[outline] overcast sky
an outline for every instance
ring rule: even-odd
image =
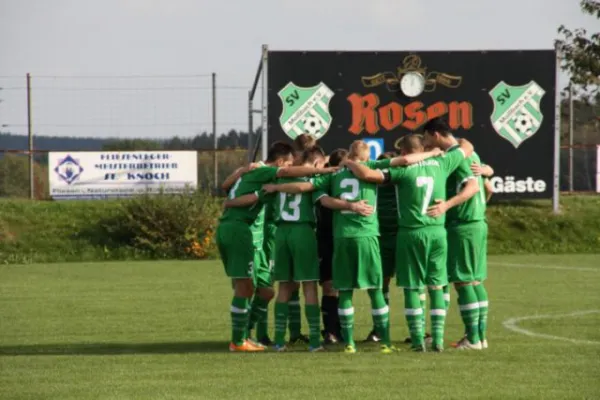
[[[1,129],[25,133],[24,76],[27,71],[33,75],[34,122],[37,134],[120,136],[169,136],[173,133],[187,134],[210,128],[210,77],[134,79],[110,78],[43,78],[39,76],[120,75],[197,75],[217,73],[218,84],[237,87],[218,91],[219,131],[247,126],[246,97],[258,64],[262,43],[276,50],[412,50],[551,49],[559,24],[593,30],[598,21],[581,14],[577,0],[312,0],[219,0],[0,0],[0,88],[0,125],[10,125]]]

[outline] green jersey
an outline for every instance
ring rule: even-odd
[[[264,184],[272,182],[276,179],[278,168],[267,166],[262,166],[248,172],[240,177],[231,188],[228,195],[228,199],[234,199],[248,194],[257,193],[261,191]],[[245,207],[232,207],[225,209],[220,219],[222,221],[231,221],[235,220],[244,222],[250,225],[256,224],[261,226],[261,230],[264,223],[264,205],[259,202],[251,206]]]
[[[418,228],[428,226],[445,225],[445,215],[435,218],[426,215],[428,207],[435,204],[435,200],[446,200],[446,182],[449,176],[465,159],[463,151],[457,150],[438,157],[431,158],[421,162],[404,167],[391,168],[389,172],[391,182],[396,185],[396,193],[398,213],[398,228]]]
[[[470,169],[470,165],[474,162],[480,164],[480,158],[475,152],[468,158],[463,160],[459,166],[449,177],[446,184],[447,196],[450,198],[458,194],[463,188],[466,183],[471,179],[477,179],[480,189],[478,193],[465,202],[456,207],[451,208],[447,213],[446,221],[446,225],[457,225],[463,223],[485,220],[486,204],[485,190],[482,176],[475,177]],[[456,151],[459,146],[455,146],[448,151],[451,152]]]
[[[292,222],[295,223],[308,223],[314,225],[316,224],[315,211],[314,204],[322,197],[327,195],[321,191],[313,191],[315,192],[297,194],[277,193],[274,203],[275,215],[275,220],[277,224]],[[309,178],[283,178],[276,181],[278,183],[308,182]]]
[[[362,181],[355,177],[350,170],[345,167],[333,173],[314,178],[311,181],[316,190],[321,190],[327,193],[333,197],[342,199],[351,202],[356,202],[364,200],[371,206],[376,207],[377,199],[377,185],[373,183]],[[335,210],[333,218],[333,234],[334,238],[351,238],[379,236],[379,226],[376,212],[368,216],[362,216],[351,211],[347,210]],[[388,168],[391,160],[372,161],[362,163],[372,169]]]
[[[377,206],[377,210],[380,233],[383,236],[396,236],[398,227],[397,204],[395,189],[394,185],[384,185],[378,187]]]

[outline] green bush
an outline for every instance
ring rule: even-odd
[[[174,195],[144,195],[120,202],[121,211],[107,219],[100,221],[100,225],[106,232],[111,244],[124,243],[153,258],[204,258],[215,256],[215,247],[214,234],[217,220],[221,207],[221,202],[205,192],[196,192]]]

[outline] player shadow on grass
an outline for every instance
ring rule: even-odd
[[[218,353],[229,352],[228,347],[228,342],[224,341],[197,341],[193,342],[175,342],[153,343],[79,343],[23,345],[4,346],[0,346],[0,356],[70,355],[106,355],[149,354],[178,354],[201,353]]]

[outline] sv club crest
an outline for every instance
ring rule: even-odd
[[[286,86],[281,89],[278,94],[282,101],[282,111],[279,121],[284,132],[292,139],[301,134],[306,133],[313,135],[317,140],[325,135],[331,126],[332,121],[332,117],[329,111],[329,104],[334,92],[322,82],[315,86],[311,87],[299,87],[290,81]]]
[[[534,135],[539,129],[543,120],[543,116],[540,109],[541,98],[544,96],[545,92],[536,82],[532,81],[527,84],[520,86],[511,86],[501,80],[489,93],[494,105],[491,121],[495,131],[502,137],[508,141],[516,148],[523,142]]]

